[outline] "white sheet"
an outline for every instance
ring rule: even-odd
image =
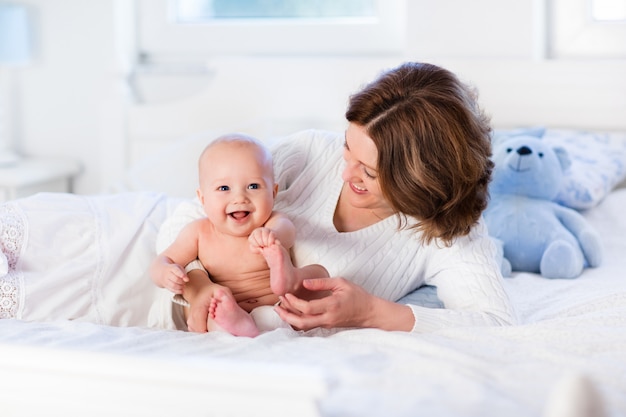
[[[23,199],[12,201],[0,206],[0,250],[8,257],[11,267],[7,276],[0,276],[0,317],[11,317],[34,321],[61,319],[81,320],[102,324],[125,326],[146,326],[151,320],[149,312],[153,300],[160,290],[152,284],[147,273],[147,267],[156,254],[155,241],[160,226],[179,202],[160,193],[138,192],[104,195],[84,196],[62,193],[42,193]]]
[[[0,402],[19,410],[18,400],[42,392],[55,392],[55,399],[64,394],[63,384],[45,386],[17,384],[13,363],[27,364],[50,357],[62,370],[64,360],[71,365],[72,359],[58,359],[58,349],[97,358],[104,354],[101,368],[93,361],[87,375],[99,375],[106,370],[109,374],[97,381],[120,381],[126,388],[120,401],[132,401],[135,410],[150,410],[151,415],[169,415],[174,408],[166,404],[163,393],[171,392],[188,415],[245,415],[242,406],[251,395],[261,389],[269,402],[258,405],[258,415],[263,415],[270,407],[278,415],[294,415],[295,399],[298,395],[305,401],[314,401],[316,413],[323,416],[439,416],[514,417],[543,416],[548,404],[556,399],[576,403],[580,395],[555,390],[567,378],[578,375],[586,377],[598,392],[607,416],[626,416],[626,219],[621,214],[626,204],[626,189],[611,193],[603,203],[585,214],[605,238],[605,257],[602,267],[587,270],[575,280],[548,280],[533,274],[517,274],[505,282],[523,325],[495,328],[461,328],[420,335],[366,329],[335,332],[312,331],[304,334],[285,329],[274,330],[255,339],[237,338],[221,333],[199,334],[138,328],[119,328],[80,322],[29,323],[16,320],[0,320]],[[232,396],[238,400],[218,402],[210,412],[199,403],[183,396],[180,388],[186,372],[193,372],[192,381],[215,378],[214,370],[219,375],[232,373],[244,388]],[[78,396],[68,393],[78,410],[84,410],[104,399]],[[143,373],[149,377],[132,384],[122,370],[133,362],[134,381]],[[218,388],[207,386],[207,403]],[[200,394],[190,384],[185,387],[192,397]],[[293,391],[287,392],[277,383],[286,381]],[[248,378],[241,371],[242,367],[260,378]],[[150,378],[152,374],[170,375],[166,380]],[[180,369],[183,376],[176,376],[172,369]],[[151,397],[143,394],[145,390],[156,394]]]

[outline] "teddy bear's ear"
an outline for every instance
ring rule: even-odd
[[[540,126],[533,127],[527,127],[515,129],[500,130],[496,129],[491,132],[492,144],[494,147],[505,141],[512,138],[520,136],[530,136],[538,138],[542,138],[545,134],[547,128]]]
[[[568,153],[566,149],[565,148],[560,146],[555,146],[557,147],[553,147],[554,152],[558,159],[560,164],[563,171],[565,171],[570,167],[572,163]]]

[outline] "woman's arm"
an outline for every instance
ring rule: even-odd
[[[314,291],[330,291],[331,295],[315,300],[307,301],[288,294],[281,298],[281,304],[274,308],[283,320],[296,328],[308,330],[318,327],[327,328],[343,327],[372,328],[393,331],[429,332],[444,328],[457,327],[505,325],[515,324],[515,320],[506,300],[497,296],[491,307],[484,310],[468,310],[461,307],[433,308],[395,303],[373,296],[357,285],[342,278],[322,278],[302,281],[307,289]]]
[[[472,230],[469,235],[458,239],[454,245],[446,251],[439,250],[434,252],[439,255],[433,262],[433,272],[426,279],[426,284],[436,287],[439,300],[443,303],[444,308],[429,308],[412,305],[411,308],[416,318],[415,332],[428,332],[448,327],[497,326],[516,324],[517,319],[515,313],[504,287],[504,281],[501,274],[497,247],[488,233],[482,220]]]
[[[315,291],[329,291],[332,295],[318,300],[306,301],[287,294],[277,312],[285,321],[298,328],[309,329],[316,327],[370,327],[388,330],[400,330],[418,332],[428,332],[440,329],[454,327],[508,325],[516,323],[515,315],[503,286],[503,282],[495,257],[495,249],[491,240],[474,232],[471,237],[458,240],[456,246],[447,250],[437,249],[425,255],[429,258],[426,284],[436,287],[438,296],[445,308],[434,308],[396,303],[374,296],[361,287],[342,278],[304,280],[303,284],[306,288]]]

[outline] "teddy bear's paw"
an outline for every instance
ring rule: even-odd
[[[602,247],[601,240],[599,236],[596,232],[592,230],[587,229],[582,231],[578,237],[579,241],[581,247],[586,260],[587,266],[592,267],[596,267],[600,265],[602,260]]]
[[[502,258],[501,262],[500,263],[501,269],[501,273],[503,277],[511,277],[512,275],[512,266],[510,262],[505,258]]]
[[[543,277],[550,278],[567,278],[565,279],[575,278],[580,275],[583,269],[583,258],[582,254],[578,248],[563,240],[558,240],[551,243],[547,248],[542,257],[540,264],[540,272]]]
[[[492,241],[493,241],[496,248],[496,255],[495,253],[496,260],[500,266],[500,270],[503,277],[510,277],[512,274],[512,266],[509,260],[504,257],[504,242],[496,237],[491,237]]]

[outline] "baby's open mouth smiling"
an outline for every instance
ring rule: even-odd
[[[249,211],[235,211],[228,214],[228,216],[229,216],[236,220],[241,220],[247,217],[250,213]]]

